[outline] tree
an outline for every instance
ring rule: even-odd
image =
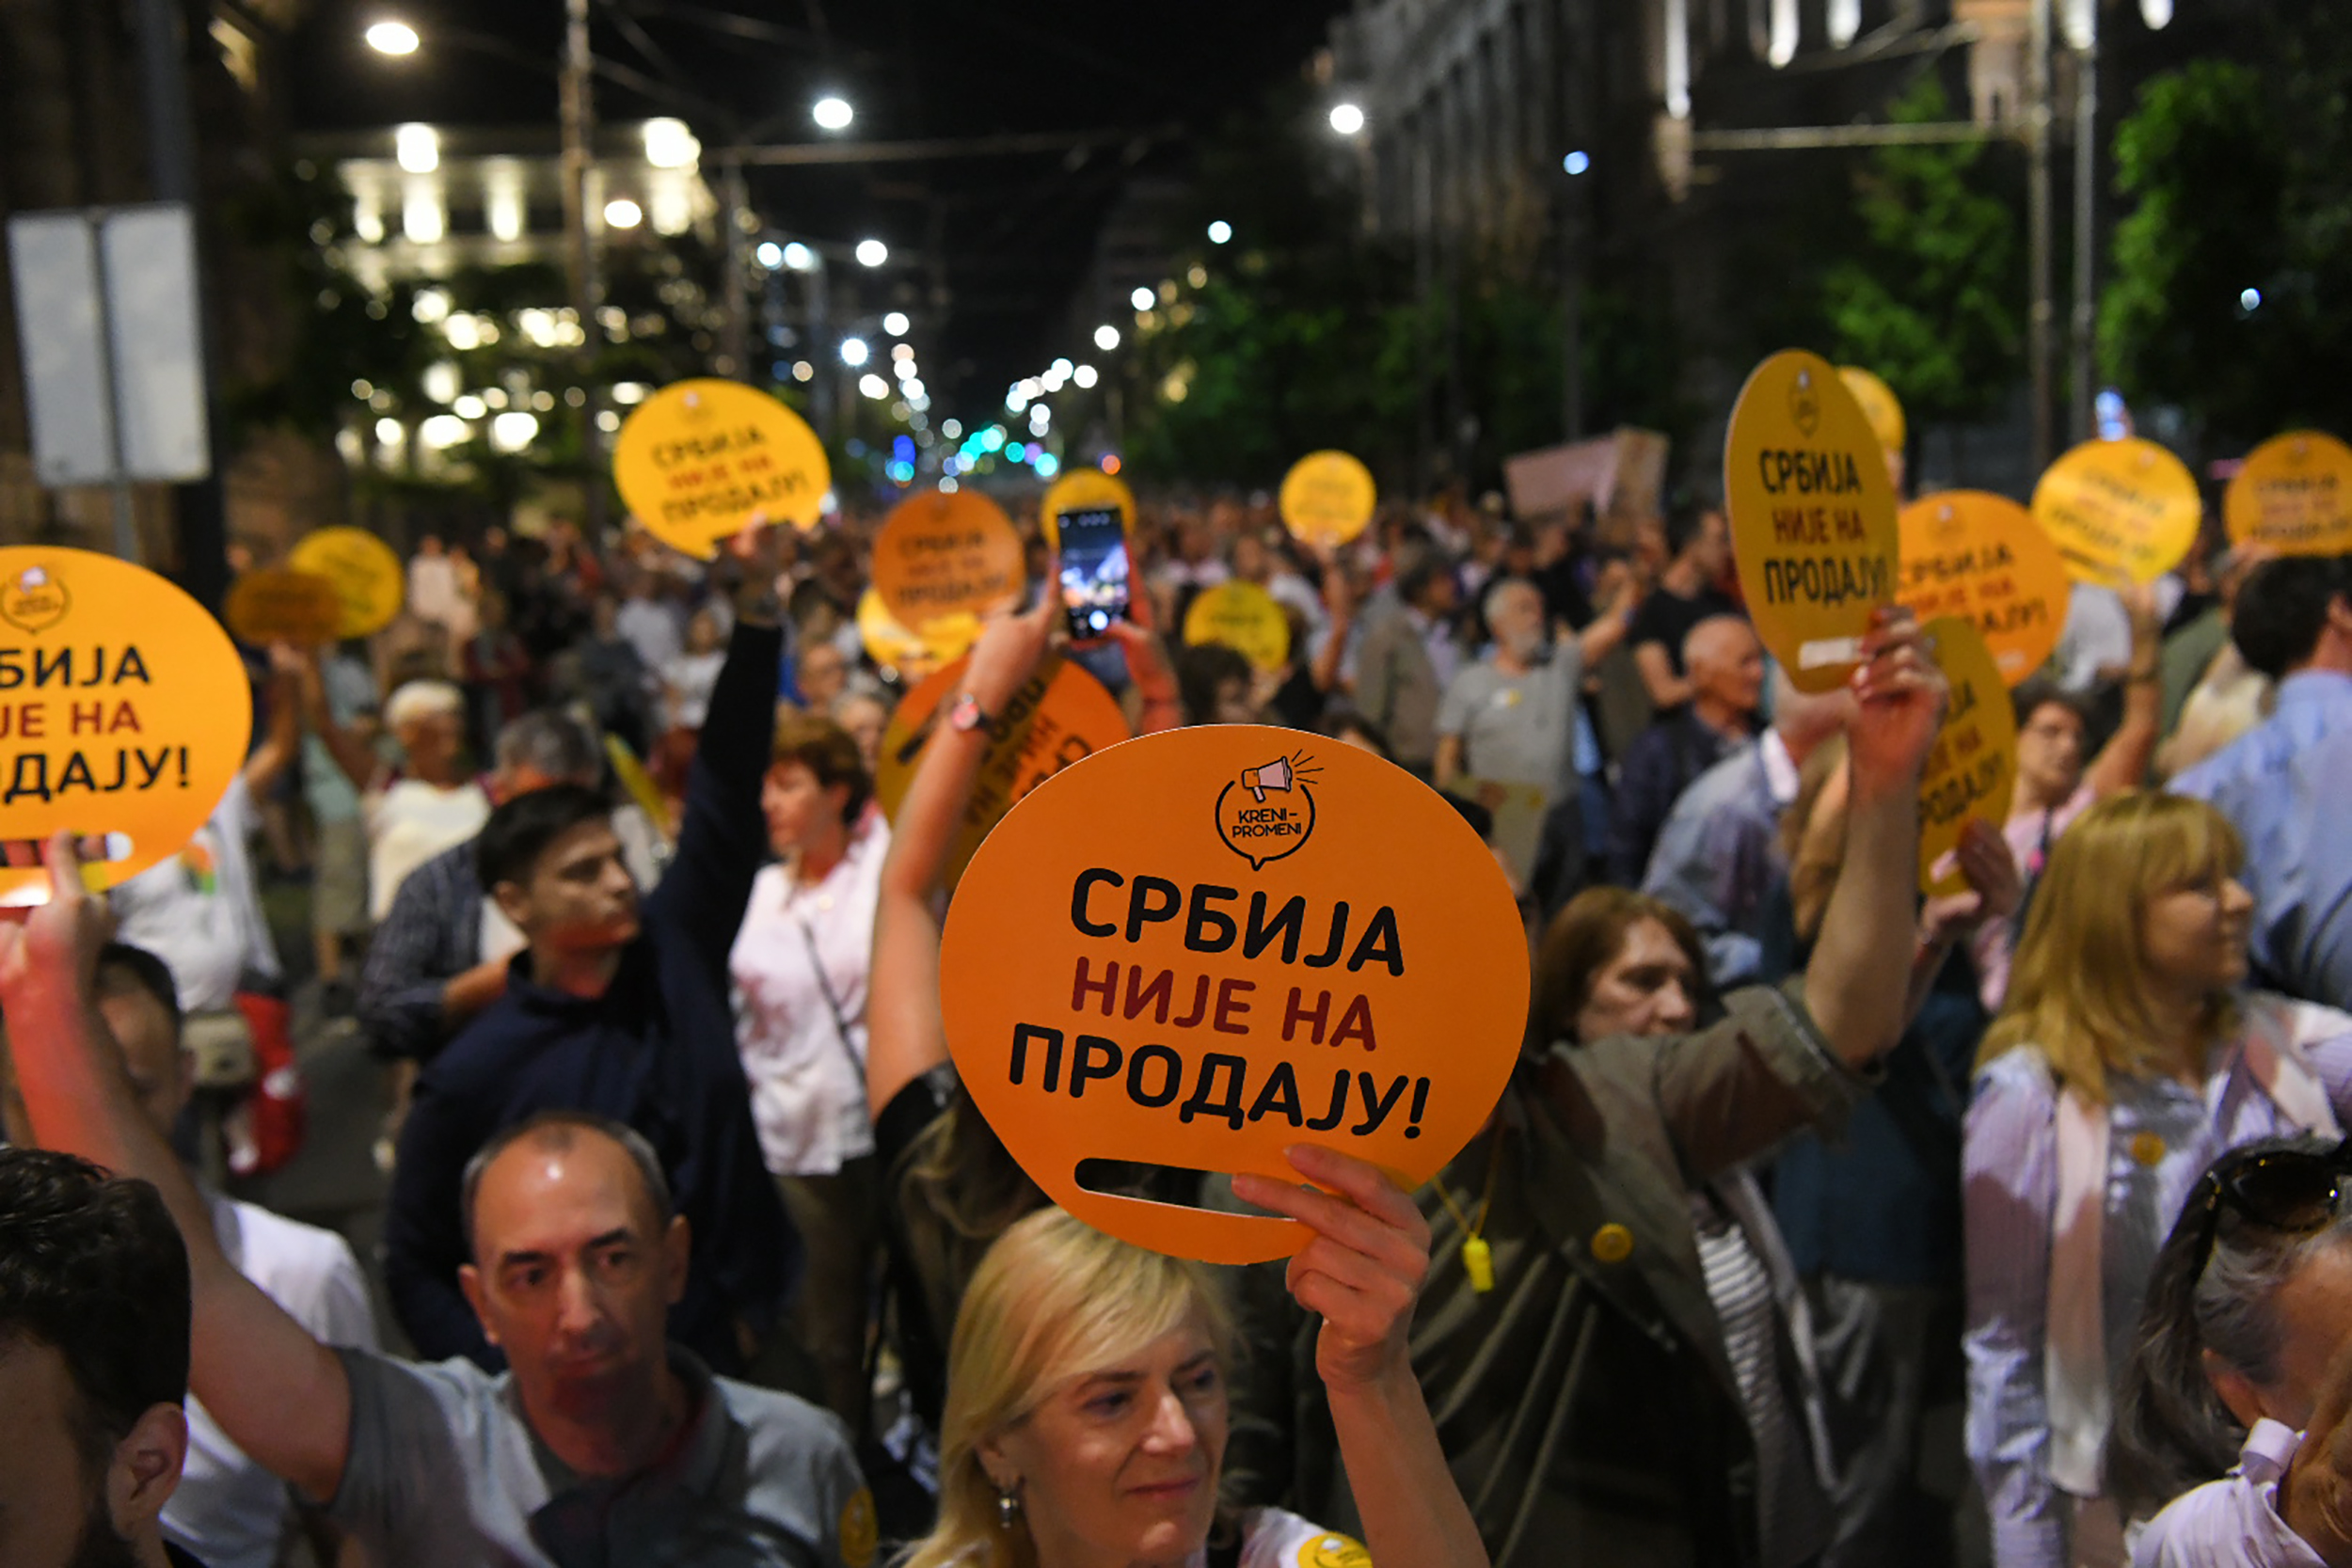
[[[2300,14],[2250,29],[2259,64],[2204,59],[2150,79],[2115,137],[2116,186],[2136,204],[2115,231],[2112,278],[2105,293],[2099,324],[2106,372],[2133,399],[2178,404],[2202,427],[2209,444],[2242,447],[2290,426],[2309,423],[2352,434],[2352,398],[2342,371],[2352,343],[2352,196],[2343,173],[2352,144],[2342,124],[2342,104],[2352,85],[2352,55],[2343,44],[2352,5],[2314,4],[2291,8]]]
[[[1996,172],[1982,143],[1950,146],[1892,146],[1875,150],[1856,173],[1853,209],[1861,242],[1823,274],[1823,299],[1837,358],[1869,368],[1888,383],[1915,419],[1963,420],[1980,417],[1999,404],[2021,373],[2019,304],[2025,293],[2014,203],[1991,188]],[[1890,119],[1898,124],[1947,121],[1953,112],[1939,78],[1926,74],[1890,107]]]

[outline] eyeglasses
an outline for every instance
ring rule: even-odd
[[[2195,1272],[2201,1276],[2217,1237],[2220,1212],[2225,1205],[2258,1224],[2291,1234],[2305,1234],[2324,1228],[2337,1217],[2352,1166],[2352,1138],[2326,1150],[2274,1150],[2224,1157],[2205,1173],[2189,1206],[2201,1214],[2202,1231]]]

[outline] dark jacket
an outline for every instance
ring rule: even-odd
[[[1612,824],[1608,867],[1612,883],[1628,888],[1643,887],[1651,852],[1677,798],[1701,775],[1743,743],[1743,737],[1726,736],[1701,721],[1687,705],[1673,714],[1660,718],[1629,745],[1622,760]]]
[[[773,1321],[799,1259],[799,1244],[761,1156],[736,1045],[730,1006],[728,955],[768,845],[758,796],[770,756],[780,648],[777,630],[737,626],[689,779],[678,852],[661,882],[643,902],[641,934],[627,945],[612,984],[600,998],[580,998],[532,982],[529,951],[516,956],[505,995],[467,1027],[422,1071],[401,1139],[385,1235],[387,1286],[399,1321],[422,1358],[464,1354],[495,1370],[496,1358],[460,1291],[456,1271],[468,1259],[461,1212],[463,1167],[490,1134],[547,1108],[587,1109],[623,1121],[646,1136],[661,1158],[678,1211],[690,1221],[693,1247],[686,1295],[671,1312],[671,1336],[720,1369],[740,1366],[736,1319],[762,1330]]]
[[[1498,1568],[1587,1562],[1628,1568],[1705,1563],[1739,1568],[1758,1559],[1755,1452],[1697,1255],[1690,1191],[1765,1153],[1802,1127],[1836,1123],[1867,1086],[1827,1053],[1792,986],[1786,995],[1756,988],[1733,994],[1724,1021],[1691,1036],[1556,1046],[1516,1074],[1496,1122],[1438,1177],[1464,1213],[1476,1218],[1494,1173],[1485,1236],[1492,1249],[1495,1289],[1482,1295],[1469,1286],[1461,1256],[1463,1231],[1430,1184],[1416,1196],[1433,1228],[1433,1267],[1417,1309],[1409,1348],[1451,1467]],[[1227,1474],[1241,1502],[1287,1506],[1339,1530],[1359,1528],[1314,1360],[1316,1323],[1291,1302],[1278,1263],[1251,1270],[1245,1292],[1243,1341],[1258,1348],[1238,1380]]]

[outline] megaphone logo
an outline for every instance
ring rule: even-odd
[[[1316,803],[1307,782],[1320,771],[1304,753],[1278,757],[1258,767],[1240,768],[1237,782],[1227,782],[1217,797],[1215,814],[1218,834],[1226,846],[1260,870],[1266,863],[1291,855],[1303,846],[1315,826]],[[1291,798],[1285,801],[1268,801],[1269,791]]]
[[[1279,758],[1258,768],[1246,768],[1241,771],[1240,780],[1242,786],[1249,790],[1257,802],[1263,803],[1266,790],[1289,792],[1293,784],[1288,758]]]

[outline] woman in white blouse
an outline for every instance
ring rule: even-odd
[[[1987,1036],[1963,1137],[1970,1390],[1967,1444],[1990,1508],[1997,1568],[2121,1561],[2121,1522],[2102,1493],[2114,1375],[2127,1354],[2158,1250],[2199,1178],[2219,1153],[2255,1139],[2308,1132],[2334,1136],[2352,1105],[2352,1017],[2244,988],[2251,899],[2236,878],[2244,851],[2227,820],[2200,801],[2132,790],[2093,806],[2056,842],[2022,938],[2005,1008]]]
[[[853,738],[830,720],[796,717],[779,721],[762,798],[771,846],[781,862],[759,872],[731,955],[739,1044],[764,1156],[806,1247],[806,1271],[792,1307],[794,1327],[822,1373],[825,1402],[856,1430],[866,1421],[865,1338],[870,1268],[879,1245],[874,1140],[865,1090],[868,974],[879,876],[888,849],[889,829],[879,814],[866,811],[872,786]]]

